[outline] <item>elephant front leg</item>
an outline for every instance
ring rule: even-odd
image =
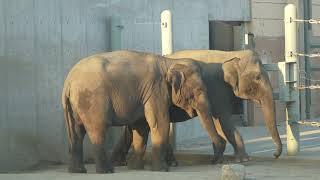
[[[163,101],[163,96],[162,99],[158,98],[158,100],[150,98],[148,102],[145,105],[145,116],[147,121],[150,128],[152,145],[152,170],[155,171],[167,171],[170,169],[169,168],[166,161],[169,130],[170,123],[169,118],[168,106],[168,102],[160,102]]]
[[[132,147],[132,151],[129,157],[128,162],[128,168],[131,169],[144,169],[144,156],[146,149],[149,131],[149,128],[147,124],[143,125],[141,125],[132,127],[133,137]]]
[[[233,147],[234,151],[235,161],[238,162],[246,162],[250,160],[250,158],[247,153],[245,149],[245,146],[242,138],[239,132],[235,127],[233,123],[230,118],[221,118],[220,121],[223,132],[225,135],[227,139]]]
[[[245,149],[245,146],[242,138],[240,134],[236,128],[233,133],[235,140],[236,145],[235,152],[235,161],[239,163],[240,162],[246,162],[250,160],[251,160],[251,159],[247,153]]]
[[[226,143],[226,141],[218,134],[213,121],[212,117],[210,113],[208,113],[197,111],[198,114],[200,118],[200,121],[203,127],[207,132],[212,142],[214,152],[214,156],[212,161],[214,164],[217,163],[222,163],[223,161],[223,154],[225,149]]]
[[[173,148],[171,142],[167,147],[167,154],[166,161],[169,166],[176,167],[178,166],[178,161],[177,161],[175,156],[174,153]]]
[[[231,119],[230,115],[224,115],[218,120],[220,121],[215,121],[216,126],[220,126],[221,127],[219,132],[220,134],[224,134],[229,143],[231,144],[234,150],[235,161],[238,162],[245,162],[250,160],[250,158],[247,153],[245,149],[245,146],[242,138],[239,132],[236,128],[233,121]]]

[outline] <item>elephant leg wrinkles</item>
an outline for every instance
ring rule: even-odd
[[[87,172],[84,166],[83,159],[83,140],[86,133],[86,131],[83,125],[74,124],[74,128],[73,126],[75,132],[73,135],[73,143],[70,148],[69,151],[70,155],[71,153],[71,158],[69,166],[68,171],[74,173],[85,173]]]
[[[144,156],[146,149],[149,131],[149,127],[146,125],[137,125],[132,127],[132,133],[133,137],[132,140],[133,140],[132,147],[132,151],[128,159],[128,168],[131,169],[144,169]]]
[[[245,162],[251,160],[246,152],[243,140],[239,132],[236,128],[234,124],[231,120],[231,119],[230,115],[226,115],[222,117],[221,117],[219,122],[221,126],[221,130],[222,130],[225,136],[228,141],[232,146],[234,150],[235,161],[238,162]]]
[[[157,96],[159,95],[154,95],[146,102],[145,107],[145,114],[146,120],[150,128],[152,145],[152,170],[155,171],[166,171],[170,170],[165,160],[167,151],[168,140],[170,123],[169,114],[168,108],[169,102],[163,98],[161,100]]]
[[[119,139],[112,151],[111,160],[114,166],[123,166],[127,165],[126,157],[128,153],[130,148],[133,141],[133,137],[132,130],[131,126],[127,126],[129,125],[123,127],[123,130]],[[147,124],[145,128],[148,128]]]
[[[96,173],[113,173],[114,171],[111,161],[106,153],[105,146],[106,148],[106,135],[107,131],[111,128],[111,123],[112,115],[107,113],[110,106],[103,96],[96,95],[92,100],[92,107],[85,111],[80,114],[81,119],[86,130],[90,140],[94,147],[94,156],[96,167]]]

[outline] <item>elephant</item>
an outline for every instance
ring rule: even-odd
[[[257,103],[261,104],[264,120],[268,131],[276,147],[274,157],[277,158],[282,154],[282,144],[276,124],[275,111],[275,105],[273,99],[273,90],[267,73],[264,69],[257,53],[251,50],[231,51],[207,50],[184,50],[165,56],[173,59],[184,58],[191,58],[201,63],[202,67],[202,77],[208,92],[209,101],[212,105],[211,110],[218,133],[233,146],[235,159],[236,162],[250,161],[250,159],[245,149],[244,143],[239,131],[235,128],[235,124],[231,121],[231,117],[233,109],[233,102],[240,98],[241,99],[252,100]],[[124,132],[112,152],[112,160],[115,164],[126,165],[126,155],[131,145],[137,138],[132,139],[131,126],[126,126]],[[178,108],[171,109],[170,114],[170,122],[176,122],[184,121],[191,118]],[[172,157],[167,157],[168,165],[172,163],[177,164],[171,148],[168,145],[168,154]],[[148,139],[148,126],[145,131],[144,136],[139,138]],[[212,163],[222,162],[214,157]]]
[[[171,106],[179,107],[190,116],[199,115],[202,124],[212,142],[216,152],[221,152],[225,143],[223,138],[218,134],[212,119],[211,105],[208,101],[207,91],[201,78],[201,74],[200,63],[188,58],[184,58],[177,60],[173,60],[169,58],[151,54],[134,51],[116,51],[112,52],[93,55],[83,59],[73,66],[66,77],[62,93],[62,102],[69,144],[70,162],[68,170],[72,173],[87,173],[83,163],[83,139],[86,132],[94,148],[96,171],[98,173],[114,173],[113,166],[105,150],[105,134],[111,126],[131,126],[134,134],[143,134],[144,127],[150,128],[152,143],[152,170],[159,171],[168,171],[168,166],[164,159],[166,156],[169,132],[169,110]],[[143,142],[139,142],[137,138],[133,146],[135,153],[140,154],[144,152]],[[142,163],[137,159],[132,166],[139,168]],[[144,126],[139,126],[139,124],[144,124]]]

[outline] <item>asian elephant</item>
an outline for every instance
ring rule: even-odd
[[[209,101],[212,105],[211,108],[218,133],[225,138],[234,147],[235,159],[237,162],[248,161],[249,158],[246,152],[243,140],[231,119],[233,103],[237,98],[252,100],[261,104],[262,109],[266,126],[276,146],[276,150],[274,154],[276,159],[282,154],[282,143],[276,126],[275,109],[271,84],[267,73],[264,69],[260,60],[257,54],[251,50],[237,51],[200,50],[185,50],[166,56],[173,59],[184,58],[192,58],[201,63],[202,77],[208,92]],[[126,163],[126,155],[131,144],[132,138],[131,127],[127,126],[118,143],[113,150],[112,161],[117,164],[121,164]],[[170,122],[184,121],[190,118],[178,108],[171,109],[170,114]],[[172,161],[176,162],[170,147],[167,154],[172,156],[166,158],[170,165]],[[148,133],[145,133],[143,138],[148,138]],[[213,158],[213,163],[217,162],[217,158]],[[145,131],[149,131],[147,127]]]
[[[184,110],[190,116],[199,115],[202,124],[214,145],[215,152],[221,152],[225,143],[223,138],[218,135],[213,122],[211,110],[211,105],[208,101],[207,91],[201,78],[202,77],[199,63],[190,59],[185,59],[173,60],[165,57],[144,53],[132,51],[116,51],[108,53],[94,55],[83,59],[76,64],[70,71],[65,80],[62,95],[62,102],[68,135],[70,159],[69,172],[80,173],[86,172],[83,162],[83,139],[86,133],[94,147],[96,170],[97,173],[113,173],[113,168],[111,162],[106,154],[105,145],[105,134],[111,126],[122,126],[127,125],[131,126],[135,134],[143,134],[144,129],[140,128],[139,123],[150,129],[152,142],[152,170],[167,171],[168,167],[165,161],[169,130],[169,108],[174,105]],[[143,146],[144,142],[139,142],[135,140],[134,151],[137,153],[144,152]],[[139,168],[141,163],[138,159],[133,166]]]

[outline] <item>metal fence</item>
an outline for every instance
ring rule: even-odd
[[[310,19],[297,19],[297,10],[296,6],[292,4],[288,4],[284,10],[285,38],[285,61],[278,63],[279,72],[280,94],[280,100],[286,103],[287,144],[288,155],[296,155],[300,150],[300,141],[299,143],[300,136],[299,129],[299,125],[306,125],[316,127],[320,127],[320,121],[301,120],[300,111],[300,103],[299,92],[302,90],[320,89],[319,80],[315,80],[311,78],[309,70],[305,71],[300,69],[299,60],[299,56],[310,58],[320,57],[320,53],[310,54],[309,51],[303,53],[297,51],[298,42],[297,29],[297,23],[320,24],[320,20]],[[308,92],[306,97],[307,101],[307,106],[310,105],[310,95]],[[307,117],[309,117],[308,112],[310,113],[310,107],[307,107]],[[310,44],[306,44],[306,46],[310,46]],[[307,83],[301,83],[302,81]]]

